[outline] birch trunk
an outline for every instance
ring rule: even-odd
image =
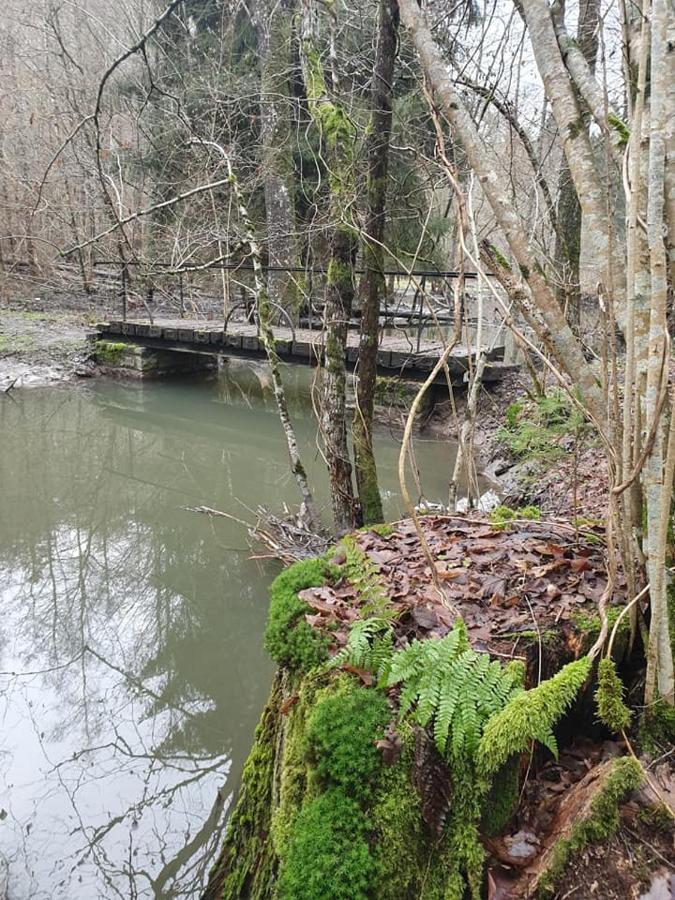
[[[651,302],[647,380],[645,403],[647,423],[650,428],[657,424],[659,398],[667,372],[667,345],[666,322],[668,285],[667,280],[667,257],[664,237],[666,132],[667,116],[667,39],[668,11],[667,0],[654,0],[652,8],[650,102],[650,133],[647,223],[650,252]],[[675,703],[675,688],[672,651],[670,643],[665,565],[666,543],[661,523],[665,498],[670,499],[671,485],[664,485],[665,464],[663,421],[658,423],[656,440],[645,464],[643,475],[647,513],[647,550],[651,613],[646,690],[645,699],[649,705],[657,695],[671,704]]]
[[[281,374],[280,360],[276,351],[275,340],[271,323],[271,314],[261,254],[254,227],[229,155],[217,142],[198,142],[213,147],[219,151],[226,163],[229,180],[236,198],[240,217],[245,230],[245,239],[248,244],[253,268],[256,303],[261,335],[271,372],[273,386],[278,412],[286,440],[291,468],[302,498],[301,514],[308,526],[316,530],[320,527],[320,520],[302,461],[294,428],[289,415],[287,400]]]
[[[550,11],[543,0],[530,0],[522,6],[537,66],[544,85],[544,90],[560,132],[564,153],[581,207],[583,219],[586,225],[589,257],[598,263],[605,290],[613,296],[615,307],[621,314],[625,292],[621,275],[623,266],[617,252],[616,242],[611,240],[611,223],[608,214],[603,180],[597,168],[576,93],[565,66],[557,40]]]
[[[482,141],[473,122],[460,97],[456,92],[440,48],[432,36],[425,19],[415,0],[399,0],[402,20],[409,31],[420,58],[423,69],[451,125],[456,138],[461,142],[470,165],[480,180],[482,188],[521,272],[524,282],[523,295],[531,297],[539,317],[539,332],[560,368],[579,386],[583,403],[601,429],[605,420],[605,405],[603,395],[593,370],[584,357],[582,349],[565,320],[554,293],[541,272],[507,190],[499,174],[499,169],[490,149]]]

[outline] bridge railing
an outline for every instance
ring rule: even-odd
[[[152,325],[155,317],[163,316],[212,321],[222,318],[225,331],[234,320],[254,323],[259,334],[252,285],[243,281],[241,276],[252,279],[252,265],[244,263],[218,263],[190,266],[161,263],[145,266],[137,261],[124,262],[105,260],[95,263],[99,267],[109,267],[104,276],[112,279],[117,272],[117,293],[122,320],[147,316]],[[380,313],[380,336],[393,332],[407,342],[411,352],[419,352],[422,342],[432,329],[437,335],[439,326],[449,332],[454,324],[453,297],[457,279],[462,278],[465,283],[462,299],[462,324],[468,342],[478,323],[470,308],[475,307],[476,291],[483,291],[483,306],[490,306],[490,298],[479,282],[477,273],[461,273],[453,271],[387,271],[383,274],[406,280],[406,286],[385,296]],[[291,328],[294,341],[297,326],[311,330],[323,328],[323,304],[307,296],[296,320],[279,304],[270,300],[277,320]],[[236,274],[230,286],[239,286],[241,299],[233,301],[222,288],[220,294],[198,287],[194,283],[220,275],[225,282],[225,273]],[[265,272],[280,271],[325,276],[327,270],[320,268],[267,266]],[[486,334],[501,327],[502,318],[494,304],[482,321]],[[348,327],[358,328],[360,311],[356,308]]]

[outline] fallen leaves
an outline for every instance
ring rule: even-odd
[[[579,534],[568,523],[552,521],[517,522],[513,530],[497,528],[481,517],[469,516],[425,516],[421,522],[447,605],[458,609],[467,626],[473,643],[503,656],[513,653],[521,632],[574,631],[573,616],[582,609],[590,618],[607,585],[606,558],[600,529]],[[453,617],[442,604],[411,521],[402,519],[386,537],[367,530],[356,535],[356,544],[373,562],[395,620],[396,638],[401,643],[417,637],[444,636],[452,628]],[[299,594],[313,610],[306,618],[310,625],[330,633],[336,647],[344,646],[350,623],[360,616],[361,599],[346,577],[332,585],[309,589]],[[613,602],[623,602],[626,588],[618,577]],[[578,646],[573,639],[568,646]]]

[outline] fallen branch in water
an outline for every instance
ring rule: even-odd
[[[263,546],[268,552],[264,554],[252,553],[251,559],[277,559],[286,565],[325,553],[332,541],[329,532],[323,529],[317,531],[308,521],[303,506],[295,514],[284,504],[282,515],[277,515],[261,505],[253,513],[256,517],[255,524],[220,510],[204,505],[180,507],[184,510],[217,518],[226,518],[245,528],[251,542]]]

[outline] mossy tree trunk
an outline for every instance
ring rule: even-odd
[[[261,133],[267,232],[267,245],[269,270],[267,281],[269,298],[272,304],[284,309],[297,321],[299,304],[294,273],[273,270],[297,266],[299,257],[296,238],[295,191],[291,125],[290,75],[292,67],[292,23],[296,5],[295,0],[257,0],[254,10],[254,20],[257,33],[261,68]]]
[[[322,381],[321,427],[329,476],[332,508],[336,532],[342,534],[358,523],[358,516],[352,481],[352,470],[347,441],[346,388],[346,351],[348,327],[354,294],[354,266],[357,249],[356,231],[348,221],[349,209],[354,193],[354,151],[355,129],[340,102],[329,96],[320,55],[318,36],[318,15],[314,0],[302,0],[300,54],[307,99],[310,113],[321,134],[330,173],[330,249],[325,298],[325,364]]]
[[[356,480],[363,519],[365,524],[383,521],[383,513],[372,441],[372,431],[374,396],[376,382],[380,303],[386,287],[384,272],[384,239],[389,147],[391,133],[393,82],[398,22],[398,0],[379,0],[379,29],[372,89],[372,108],[368,139],[368,208],[363,245],[365,272],[362,287],[363,294],[356,407],[353,424],[353,437]]]

